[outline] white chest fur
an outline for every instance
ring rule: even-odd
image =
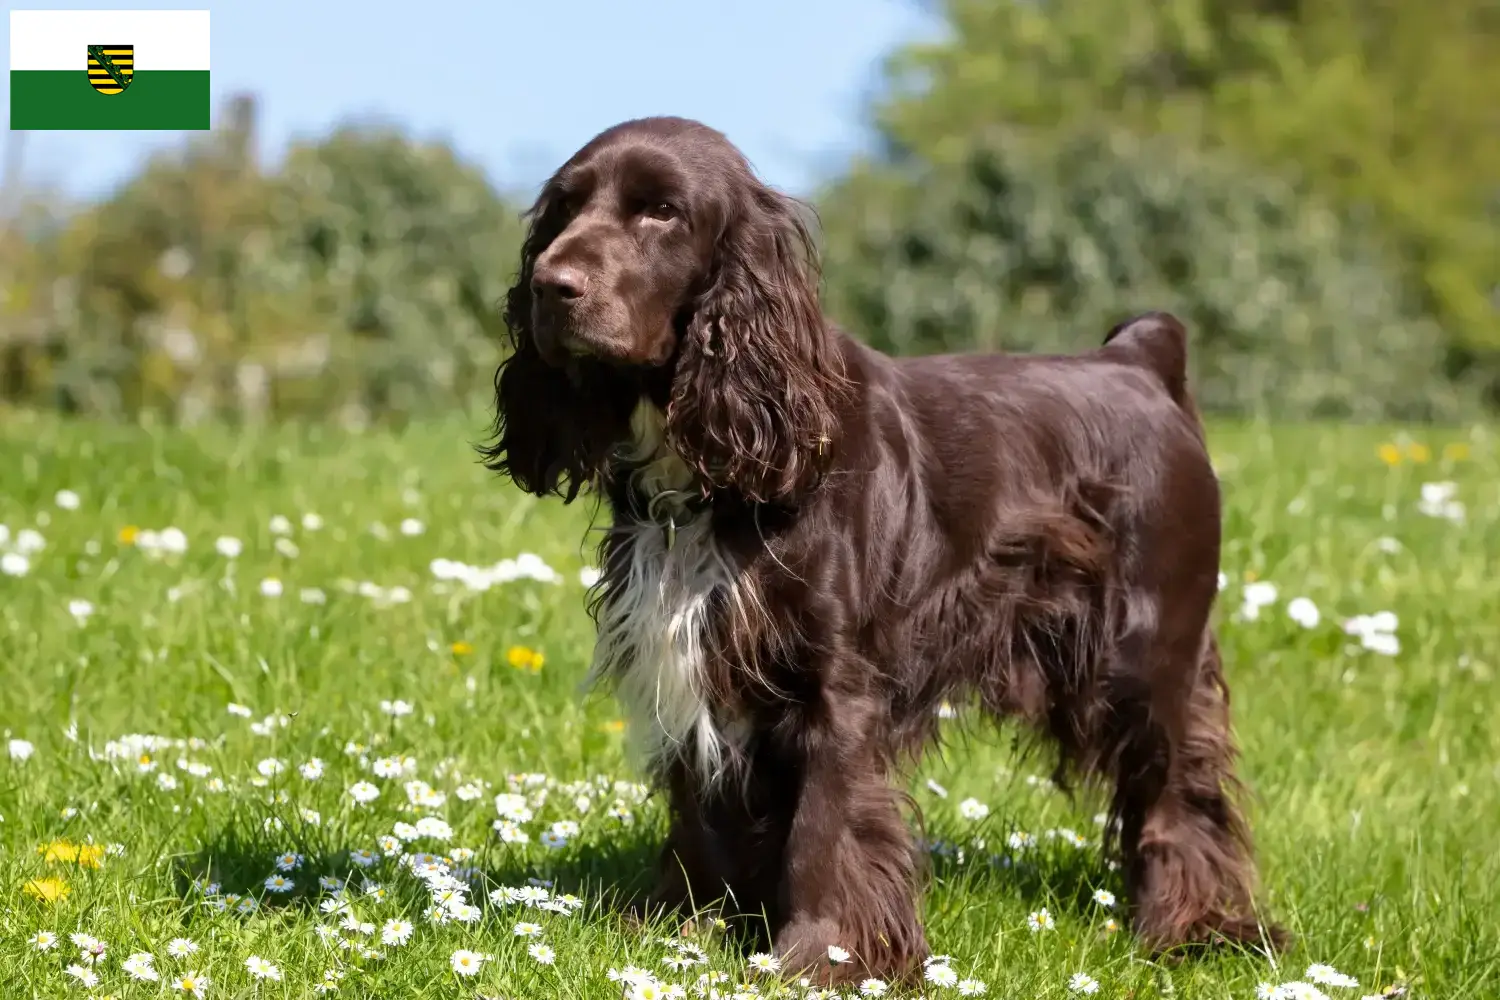
[[[598,632],[591,675],[612,685],[626,713],[632,752],[648,767],[656,767],[679,755],[696,767],[700,779],[712,783],[719,778],[743,739],[743,725],[711,707],[706,694],[707,635],[716,591],[731,612],[743,608],[744,588],[734,567],[716,543],[708,512],[684,513],[671,496],[692,483],[687,469],[665,444],[660,411],[643,403],[633,422],[635,457],[648,460],[635,479],[646,494],[660,497],[661,520],[613,528],[623,549],[603,583],[608,589],[598,613]]]

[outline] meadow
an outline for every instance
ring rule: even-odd
[[[364,434],[314,428],[171,430],[76,423],[7,412],[0,433],[0,997],[608,998],[821,996],[728,945],[712,917],[639,926],[617,904],[648,885],[665,815],[622,755],[622,724],[609,696],[579,693],[593,638],[583,605],[592,559],[588,508],[528,499],[481,469],[472,451],[483,417]],[[1100,852],[1099,799],[1053,788],[1047,760],[1015,755],[1013,732],[965,725],[965,706],[953,706],[953,739],[907,780],[922,811],[932,862],[924,912],[935,957],[922,995],[1045,998],[1500,997],[1500,728],[1495,723],[1500,647],[1500,445],[1491,431],[1213,424],[1210,433],[1227,509],[1219,619],[1268,912],[1297,935],[1295,948],[1273,960],[1248,950],[1156,961],[1137,949],[1124,923],[1119,875]],[[876,981],[844,995],[898,995]]]

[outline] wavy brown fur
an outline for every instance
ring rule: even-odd
[[[539,197],[507,313],[515,350],[497,375],[497,437],[486,459],[529,492],[572,499],[587,485],[608,501],[617,528],[605,536],[596,617],[628,597],[638,612],[656,598],[630,582],[670,568],[671,544],[638,548],[642,523],[673,535],[683,523],[710,524],[690,536],[714,547],[708,605],[662,606],[659,622],[701,621],[701,636],[678,658],[706,720],[730,749],[735,782],[716,784],[686,743],[650,764],[674,811],[655,902],[673,907],[729,895],[740,912],[760,915],[784,964],[832,981],[918,976],[927,948],[916,906],[920,856],[891,781],[902,760],[932,741],[939,704],[972,696],[994,717],[1020,717],[1053,739],[1061,770],[1107,784],[1137,932],[1155,949],[1222,938],[1257,943],[1279,936],[1255,921],[1251,848],[1236,800],[1227,690],[1209,616],[1216,592],[1221,527],[1219,491],[1185,379],[1186,331],[1172,316],[1150,313],[1114,329],[1100,349],[1073,357],[978,355],[893,360],[860,344],[821,318],[810,240],[794,203],[762,185],[723,135],[684,119],[643,119],[603,132],[558,170]],[[641,406],[666,426],[655,438],[630,421]],[[824,957],[829,944],[849,949],[856,961],[831,968]],[[660,671],[664,665],[614,657],[615,671]]]

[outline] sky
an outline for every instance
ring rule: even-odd
[[[793,193],[804,194],[870,141],[866,110],[882,57],[900,44],[938,30],[916,0],[418,0],[235,0],[213,3],[22,0],[20,9],[209,9],[211,13],[211,79],[216,109],[228,94],[250,91],[258,95],[261,162],[275,163],[291,139],[315,136],[351,119],[398,123],[421,137],[446,140],[508,193],[533,194],[548,174],[586,140],[616,122],[643,115],[674,114],[699,119],[723,131],[744,150],[763,179]],[[77,199],[101,197],[130,175],[151,151],[180,142],[183,132],[31,132],[25,138],[22,175]],[[8,73],[0,86],[9,107]]]

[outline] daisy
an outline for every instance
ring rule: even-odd
[[[987,817],[990,807],[974,798],[967,798],[958,805],[958,812],[962,818],[973,821],[977,821]]]
[[[298,853],[292,852],[288,852],[278,856],[274,861],[274,865],[278,872],[289,872],[300,868],[304,861],[304,857]]]
[[[165,950],[169,956],[176,958],[184,958],[198,951],[198,945],[189,939],[179,937],[171,940],[167,945]]]
[[[1092,898],[1100,905],[1106,908],[1113,908],[1116,902],[1116,898],[1113,893],[1103,889],[1099,889],[1094,892]]]
[[[249,974],[254,978],[279,981],[282,977],[280,969],[268,960],[261,957],[252,955],[245,960],[244,964]]]
[[[1055,929],[1055,921],[1048,909],[1044,908],[1030,914],[1027,919],[1028,926],[1033,932],[1037,932]]]
[[[187,973],[175,980],[172,984],[175,989],[191,996],[203,996],[211,983],[209,977],[195,970]]]
[[[956,985],[958,981],[957,974],[946,964],[938,963],[929,964],[925,971],[925,979],[939,987],[950,987]]]
[[[133,978],[142,981],[158,981],[160,977],[153,967],[154,959],[150,953],[133,953],[122,964],[123,970]]]
[[[524,922],[519,922],[514,927],[513,932],[515,936],[522,937],[534,937],[540,935],[543,929],[539,924]]]
[[[828,959],[831,964],[840,964],[849,961],[850,955],[848,951],[836,945],[830,945],[827,949],[827,953]]]
[[[1069,979],[1068,989],[1073,992],[1089,995],[1097,992],[1099,988],[1099,982],[1092,977],[1083,973],[1076,973]]]
[[[83,986],[91,988],[99,982],[98,976],[91,969],[79,964],[71,964],[64,969],[65,974],[79,981]]]
[[[39,931],[27,939],[28,944],[35,948],[36,950],[45,952],[54,948],[58,941],[57,935],[49,931]]]
[[[400,946],[407,943],[414,931],[414,925],[405,920],[393,919],[385,922],[381,930],[381,942],[388,946]]]
[[[780,969],[780,961],[768,953],[755,953],[750,956],[747,963],[752,970],[761,973],[774,973]]]
[[[529,905],[533,905],[546,900],[549,895],[546,890],[538,886],[528,885],[517,890],[516,896],[519,901]]]
[[[1307,597],[1298,597],[1287,603],[1287,614],[1296,624],[1308,629],[1315,628],[1322,619],[1318,607]]]
[[[550,965],[554,963],[556,955],[553,949],[547,945],[538,943],[528,947],[528,953],[536,962],[546,965]]]
[[[888,990],[888,986],[880,980],[876,979],[866,979],[859,985],[859,995],[873,997],[884,995]]]
[[[987,988],[985,983],[981,981],[972,979],[966,979],[960,981],[957,985],[957,991],[962,996],[979,996],[984,994]]]
[[[1306,982],[1287,982],[1277,988],[1277,994],[1278,1000],[1328,1000],[1327,996],[1315,986]]]
[[[463,923],[475,923],[482,919],[483,913],[480,907],[463,902],[448,905],[449,911],[454,919]]]
[[[274,875],[265,879],[263,884],[267,891],[280,894],[292,891],[295,887],[295,883],[291,880],[281,875]]]
[[[1307,980],[1313,983],[1345,988],[1358,988],[1358,980],[1339,972],[1331,966],[1320,964],[1311,964],[1305,974]]]
[[[460,949],[453,952],[450,959],[451,967],[455,974],[462,976],[474,976],[479,972],[482,964],[486,959],[485,955],[469,950]]]
[[[378,798],[380,791],[376,786],[366,781],[360,781],[351,786],[347,791],[357,804],[367,804]]]

